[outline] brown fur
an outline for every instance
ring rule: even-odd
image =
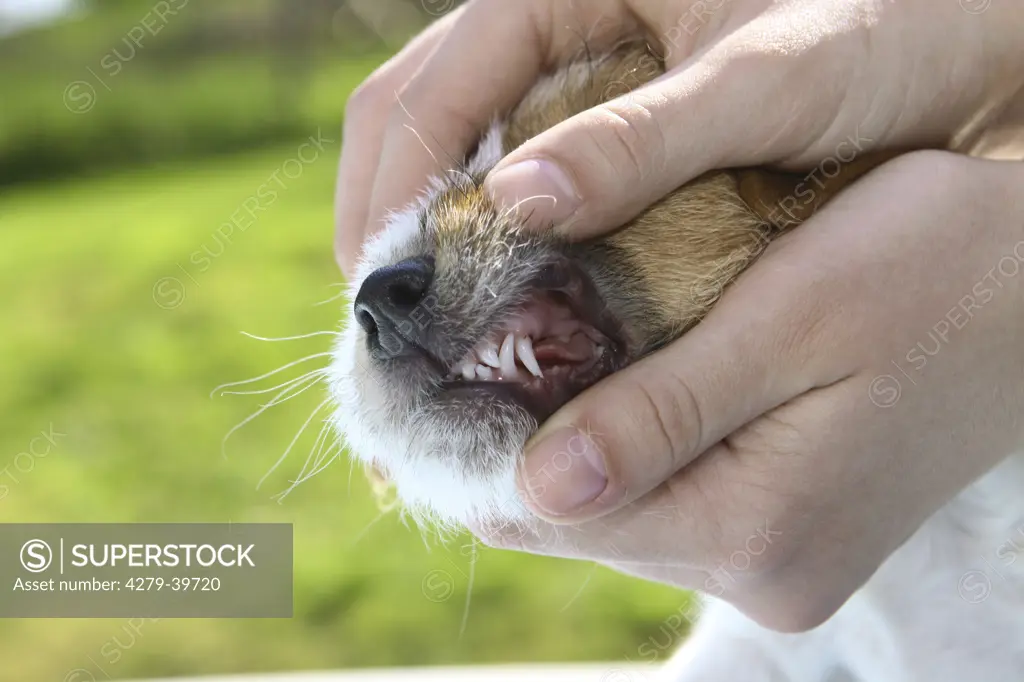
[[[700,320],[722,293],[723,288],[754,260],[773,237],[804,220],[855,179],[893,156],[893,152],[867,153],[844,165],[833,178],[825,178],[807,202],[782,204],[805,176],[765,168],[711,171],[672,192],[604,240],[620,252],[645,283],[655,303],[646,314],[661,317],[655,328],[670,329],[670,338],[679,335]],[[534,136],[573,115],[623,95],[663,74],[665,64],[643,43],[626,43],[603,57],[573,63],[537,85],[510,115],[504,144],[506,153]]]
[[[621,326],[614,371],[682,335],[705,315],[727,287],[776,237],[808,217],[845,186],[893,154],[863,154],[814,186],[812,199],[791,200],[805,176],[762,168],[710,171],[668,194],[618,230],[586,243],[570,244],[548,232],[526,231],[519,216],[492,204],[482,187],[493,150],[483,162],[471,162],[465,170],[448,173],[419,213],[420,233],[380,266],[413,256],[432,255],[435,259],[434,281],[413,322],[441,365],[451,367],[532,294],[536,279],[548,265],[570,257],[589,276],[600,299]],[[539,418],[508,402],[454,404],[434,401],[438,378],[428,372],[425,376],[377,377],[391,382],[391,404],[401,406],[395,419],[410,419],[407,430],[421,429],[424,436],[446,430],[462,437],[460,447],[438,447],[433,453],[466,478],[483,478],[515,456]],[[501,152],[506,153],[571,116],[621,96],[663,74],[663,63],[643,44],[631,42],[598,57],[581,59],[540,80],[504,120]],[[377,491],[386,490],[387,472],[369,468]],[[559,405],[573,395],[558,395]]]

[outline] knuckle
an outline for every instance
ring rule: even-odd
[[[430,82],[414,80],[396,92],[392,92],[385,108],[376,112],[376,117],[385,121],[385,137],[404,140],[408,145],[407,150],[425,150],[433,157],[456,155],[456,151],[462,151],[463,142],[477,139],[481,134],[482,126],[459,105],[450,101],[439,100],[433,93]],[[430,135],[421,135],[419,131],[429,131]]]
[[[388,111],[395,99],[395,92],[388,87],[386,79],[374,74],[361,83],[350,95],[346,103],[344,115],[346,123],[350,121],[357,126],[369,121],[378,119]]]
[[[758,458],[767,465],[772,459],[795,456],[808,451],[810,445],[802,429],[785,414],[785,408],[781,407],[766,413],[729,435],[726,439],[735,452]]]
[[[702,430],[700,413],[695,395],[685,380],[668,371],[657,381],[639,379],[635,384],[638,416],[641,429],[639,436],[645,440],[653,435],[661,443],[645,443],[648,447],[652,445],[666,456],[668,461],[664,462],[666,472],[675,472],[699,446]]]
[[[601,156],[602,166],[618,176],[625,172],[629,181],[640,184],[651,177],[661,175],[667,167],[664,132],[652,110],[632,94],[596,107],[591,111],[592,122],[586,128],[589,132],[593,149]]]

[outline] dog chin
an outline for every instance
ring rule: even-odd
[[[443,530],[457,530],[467,526],[500,525],[523,522],[533,518],[521,501],[515,482],[515,462],[511,459],[508,466],[487,475],[466,475],[427,453],[421,452],[408,458],[396,468],[388,470],[388,477],[393,483],[406,511],[419,525]]]
[[[414,441],[353,425],[349,419],[344,425],[350,454],[379,470],[394,488],[400,501],[402,512],[411,516],[419,526],[442,531],[457,531],[466,526],[493,525],[524,522],[532,517],[521,500],[516,485],[516,458],[508,457],[506,466],[491,466],[486,474],[468,473],[439,457],[429,441]],[[434,445],[452,448],[451,440]]]
[[[343,436],[349,455],[380,470],[395,488],[403,511],[424,527],[453,531],[468,525],[515,523],[532,518],[519,496],[515,481],[521,443],[529,434],[505,434],[520,444],[491,442],[481,449],[481,434],[471,429],[441,428],[442,422],[421,417],[420,428],[411,428],[393,416],[381,387],[371,378],[363,375],[369,368],[359,366],[358,334],[353,324],[338,339],[330,366],[330,391],[337,406],[332,415],[333,426]],[[466,466],[468,461],[476,461],[478,466]]]

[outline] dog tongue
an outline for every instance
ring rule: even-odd
[[[534,354],[540,364],[545,365],[580,363],[593,357],[594,351],[594,344],[584,333],[575,333],[566,340],[560,340],[556,338],[546,338],[535,342],[533,348]]]

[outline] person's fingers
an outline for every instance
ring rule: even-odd
[[[707,501],[695,496],[678,504],[670,487],[663,484],[635,504],[625,506],[604,517],[576,524],[556,526],[537,519],[526,522],[500,521],[471,525],[470,530],[488,546],[556,557],[598,561],[605,563],[627,561],[686,575],[688,587],[699,585],[700,567],[709,562],[722,538],[710,529],[719,526],[715,516],[721,511],[716,508],[705,509]],[[679,539],[685,539],[685,550],[680,549]]]
[[[735,311],[731,320],[726,311],[710,317],[681,340],[590,388],[549,419],[528,444],[518,486],[533,511],[551,522],[566,523],[597,516],[641,497],[716,442],[750,420],[813,386],[814,380],[803,370],[800,354],[788,352],[772,319],[744,319],[747,313]]]
[[[778,522],[787,515],[774,500],[751,501],[762,497],[743,494],[751,486],[771,486],[787,476],[800,479],[800,466],[805,465],[807,443],[791,444],[785,429],[770,421],[766,426],[746,427],[732,444],[717,443],[691,465],[655,487],[644,496],[601,517],[558,526],[537,518],[526,522],[494,522],[470,528],[488,546],[558,557],[632,564],[631,571],[674,576],[673,583],[686,587],[707,589],[708,570],[727,561],[741,569],[745,579],[752,579],[774,566],[786,552],[781,523],[789,524],[787,538],[796,537],[791,521]],[[779,408],[786,419],[804,407],[799,400]],[[796,504],[792,495],[783,504]],[[779,487],[789,490],[785,482]]]
[[[796,595],[820,597],[826,615],[843,603],[830,583],[810,587],[805,584],[815,570],[847,575],[841,585],[854,585],[869,575],[877,554],[844,561],[815,535],[815,526],[832,540],[868,530],[842,528],[843,497],[837,487],[859,484],[836,474],[849,454],[862,451],[863,442],[842,440],[860,427],[843,425],[851,412],[874,409],[865,399],[871,373],[862,373],[786,402],[712,446],[690,465],[670,477],[641,498],[602,517],[568,525],[553,525],[543,521],[476,527],[473,531],[489,546],[552,556],[598,561],[636,575],[730,599],[764,619],[785,624],[787,618],[803,618],[799,607],[788,614],[778,609]],[[837,436],[845,446],[837,452],[830,449],[832,438]],[[827,492],[821,505],[822,487]]]
[[[839,71],[851,68],[848,64],[821,64],[818,71],[808,71],[806,58],[772,54],[765,50],[766,17],[758,17],[660,78],[615,99],[570,118],[530,140],[506,156],[490,173],[484,185],[498,202],[519,207],[532,226],[540,228],[552,226],[575,239],[584,239],[618,227],[666,194],[708,169],[782,161],[811,147],[835,122],[827,112],[839,111],[848,77]],[[786,27],[787,35],[798,35],[796,27]]]
[[[458,165],[464,154],[498,113],[514,107],[548,67],[580,51],[591,33],[605,31],[614,36],[628,35],[637,26],[622,0],[589,0],[585,3],[553,3],[548,0],[473,0],[414,79],[399,94],[399,103],[391,109],[370,207],[368,233],[378,230],[389,211],[406,207],[427,184],[429,178]]]
[[[833,223],[843,230],[845,223],[828,221],[828,209],[799,230],[776,241],[755,266],[732,285],[705,320],[676,342],[589,388],[553,415],[529,441],[519,475],[519,488],[527,505],[540,517],[561,525],[604,515],[648,493],[715,443],[762,414],[808,391],[840,380],[855,372],[856,344],[842,332],[851,322],[839,323],[841,312],[835,303],[843,280],[836,276],[851,255],[851,240],[829,228]]]
[[[395,100],[397,93],[415,73],[448,32],[464,8],[460,6],[432,24],[377,70],[353,92],[347,103],[343,126],[343,143],[336,188],[335,205],[335,256],[344,274],[349,275],[359,253],[364,238],[368,209],[384,136],[386,116]]]
[[[810,390],[831,385],[859,371],[866,359],[895,341],[890,327],[911,311],[894,305],[880,311],[872,302],[886,286],[896,286],[891,264],[879,258],[877,245],[891,222],[899,222],[901,206],[918,206],[934,200],[935,187],[951,182],[938,154],[919,152],[891,161],[862,178],[796,230],[774,241],[762,256],[731,285],[705,319],[676,342],[592,386],[553,414],[527,444],[518,484],[525,503],[540,517],[561,525],[601,516],[643,496],[707,449],[753,419]],[[898,277],[923,282],[928,275],[909,272],[904,264]],[[875,196],[898,196],[905,204],[879,202]]]

